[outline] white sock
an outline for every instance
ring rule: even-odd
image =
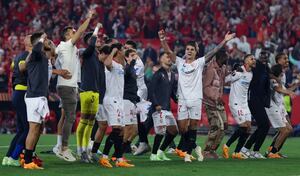
[[[108,155],[104,155],[103,153],[102,157],[106,159],[108,159]]]
[[[123,158],[117,158],[117,160],[118,162],[122,162],[123,160]]]
[[[140,142],[141,147],[142,146],[146,146],[148,144],[144,142]]]
[[[62,135],[57,135],[57,144],[58,146],[62,146]]]

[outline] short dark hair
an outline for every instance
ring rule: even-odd
[[[225,58],[228,59],[228,56],[226,52],[226,50],[224,47],[222,48],[217,52],[215,56],[216,58],[216,60],[225,59]]]
[[[39,40],[39,38],[45,33],[43,32],[36,32],[32,34],[30,38],[31,44],[34,45],[36,44],[37,40]]]
[[[159,55],[159,59],[161,59],[161,57],[165,54],[169,54],[166,52],[161,52]]]
[[[243,58],[244,63],[245,61],[248,57],[253,56],[253,54],[246,54]]]
[[[282,58],[282,57],[286,55],[285,53],[281,52],[279,53],[275,56],[275,60],[277,64],[278,62],[278,60]]]
[[[64,28],[61,33],[61,38],[64,42],[66,40],[65,35],[67,34],[68,30],[72,29],[71,30],[74,28],[72,26],[68,26]]]
[[[88,42],[91,37],[93,34],[93,32],[87,32],[84,36],[83,41],[84,39],[84,43],[88,45]]]
[[[186,45],[187,46],[193,46],[197,52],[198,54],[198,49],[196,41],[188,41]]]
[[[114,50],[112,49],[117,48],[119,50],[121,50],[123,46],[121,43],[113,43],[111,46],[111,50]]]
[[[125,52],[125,57],[129,57],[130,54],[134,52],[137,52],[133,49],[127,49]]]
[[[271,67],[271,72],[274,76],[278,77],[282,72],[282,66],[279,64],[277,64]]]
[[[103,54],[109,55],[111,53],[111,49],[109,45],[104,45],[99,49],[99,52],[100,54],[105,53]]]
[[[136,42],[135,42],[131,40],[127,40],[125,43],[125,44],[130,45],[135,49],[137,49],[137,45]]]

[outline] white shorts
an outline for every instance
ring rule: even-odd
[[[103,122],[107,122],[107,115],[104,108],[103,104],[99,104],[98,110],[95,117],[97,121]]]
[[[140,120],[141,122],[145,122],[148,117],[148,113],[151,106],[151,102],[143,100],[136,104],[137,108],[136,107],[137,113],[141,114],[140,115]]]
[[[145,87],[140,87],[137,92],[137,95],[141,98],[139,99],[146,100],[147,100],[148,92],[146,85]]]
[[[152,115],[154,126],[155,133],[158,134],[164,135],[166,132],[167,126],[176,126],[177,128],[177,124],[175,119],[173,115],[170,111],[162,110],[159,112],[155,111]]]
[[[250,110],[248,106],[248,104],[243,105],[235,104],[233,105],[229,105],[229,107],[233,117],[237,123],[237,124],[241,125],[240,124],[247,122],[245,121],[250,121],[251,123],[251,114]]]
[[[123,103],[124,101],[124,125],[132,125],[137,124],[137,115],[136,117],[137,112],[136,111],[136,107],[132,102],[128,100],[124,100]]]
[[[197,120],[201,120],[202,106],[202,100],[192,100],[194,101],[186,100],[179,100],[178,103],[178,120],[192,119]]]
[[[25,100],[27,113],[27,121],[30,122],[40,123],[41,124],[44,120],[47,115],[49,115],[49,112],[48,101],[46,97],[42,97],[26,98],[26,94],[25,96]]]
[[[120,99],[112,97],[105,97],[104,101],[103,102],[104,109],[107,116],[108,124],[110,126],[124,126],[124,112],[123,103],[123,99]]]
[[[270,108],[265,108],[270,122],[273,128],[279,128],[286,127],[286,123],[288,123],[286,116],[288,115],[286,111],[284,106],[282,105],[276,105],[272,100],[271,103]]]

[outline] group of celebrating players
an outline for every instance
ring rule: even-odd
[[[223,46],[236,35],[227,33],[221,43],[215,48],[204,56],[198,58],[198,47],[196,42],[191,41],[186,44],[185,55],[181,59],[169,48],[164,31],[160,29],[158,33],[164,52],[159,55],[160,68],[155,72],[147,90],[144,78],[144,64],[137,54],[135,41],[128,41],[123,45],[115,40],[108,40],[99,35],[102,26],[99,22],[93,32],[85,32],[95,12],[90,10],[86,19],[77,31],[72,27],[66,27],[62,32],[62,40],[57,47],[48,39],[46,33],[37,32],[25,37],[25,50],[13,60],[13,82],[14,88],[12,101],[17,113],[17,133],[13,139],[7,154],[3,159],[2,165],[21,166],[25,169],[42,169],[42,161],[36,156],[35,151],[41,132],[43,121],[49,112],[47,96],[49,83],[52,74],[58,74],[57,91],[61,99],[62,116],[58,124],[58,132],[57,143],[53,150],[57,157],[72,162],[78,160],[69,148],[69,138],[76,116],[77,98],[79,90],[81,110],[81,117],[76,131],[77,151],[77,156],[82,162],[89,163],[95,162],[105,167],[113,167],[109,158],[110,149],[114,146],[114,152],[112,157],[117,167],[135,167],[123,155],[129,149],[134,150],[134,155],[139,155],[150,149],[147,134],[154,126],[155,136],[150,158],[151,161],[158,161],[171,160],[166,156],[165,151],[172,143],[177,134],[182,135],[175,151],[186,162],[191,162],[195,159],[202,162],[204,158],[218,158],[216,152],[225,134],[227,127],[227,121],[222,98],[224,84],[231,84],[229,107],[234,118],[239,126],[222,148],[224,158],[229,158],[229,148],[233,142],[238,141],[232,157],[237,159],[258,158],[265,158],[259,151],[269,130],[269,123],[279,130],[265,156],[269,158],[283,158],[279,151],[292,130],[283,102],[283,95],[295,96],[293,90],[298,86],[298,82],[293,83],[289,88],[285,87],[285,71],[288,67],[289,62],[286,54],[281,53],[276,56],[277,64],[269,68],[267,52],[262,51],[258,60],[251,54],[244,56],[243,66],[236,67],[233,71],[227,71],[226,63],[228,58]],[[197,144],[197,130],[202,110],[202,103],[206,110],[209,123],[209,133],[203,150]],[[100,158],[97,153],[109,125],[112,129],[107,138]],[[170,99],[178,103],[178,116],[177,121],[171,112]],[[82,36],[86,47],[80,55],[76,45]],[[255,119],[257,126],[256,130],[250,137],[251,117]],[[131,144],[138,133],[139,137],[138,146]],[[96,119],[98,126],[96,133],[91,134]],[[177,69],[178,77],[171,69],[174,63]],[[192,150],[196,151],[197,159],[192,156]],[[253,151],[249,150],[254,146]]]

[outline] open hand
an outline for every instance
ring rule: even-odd
[[[236,34],[234,33],[229,34],[231,33],[229,32],[227,32],[224,39],[226,42],[234,38],[235,38]]]

